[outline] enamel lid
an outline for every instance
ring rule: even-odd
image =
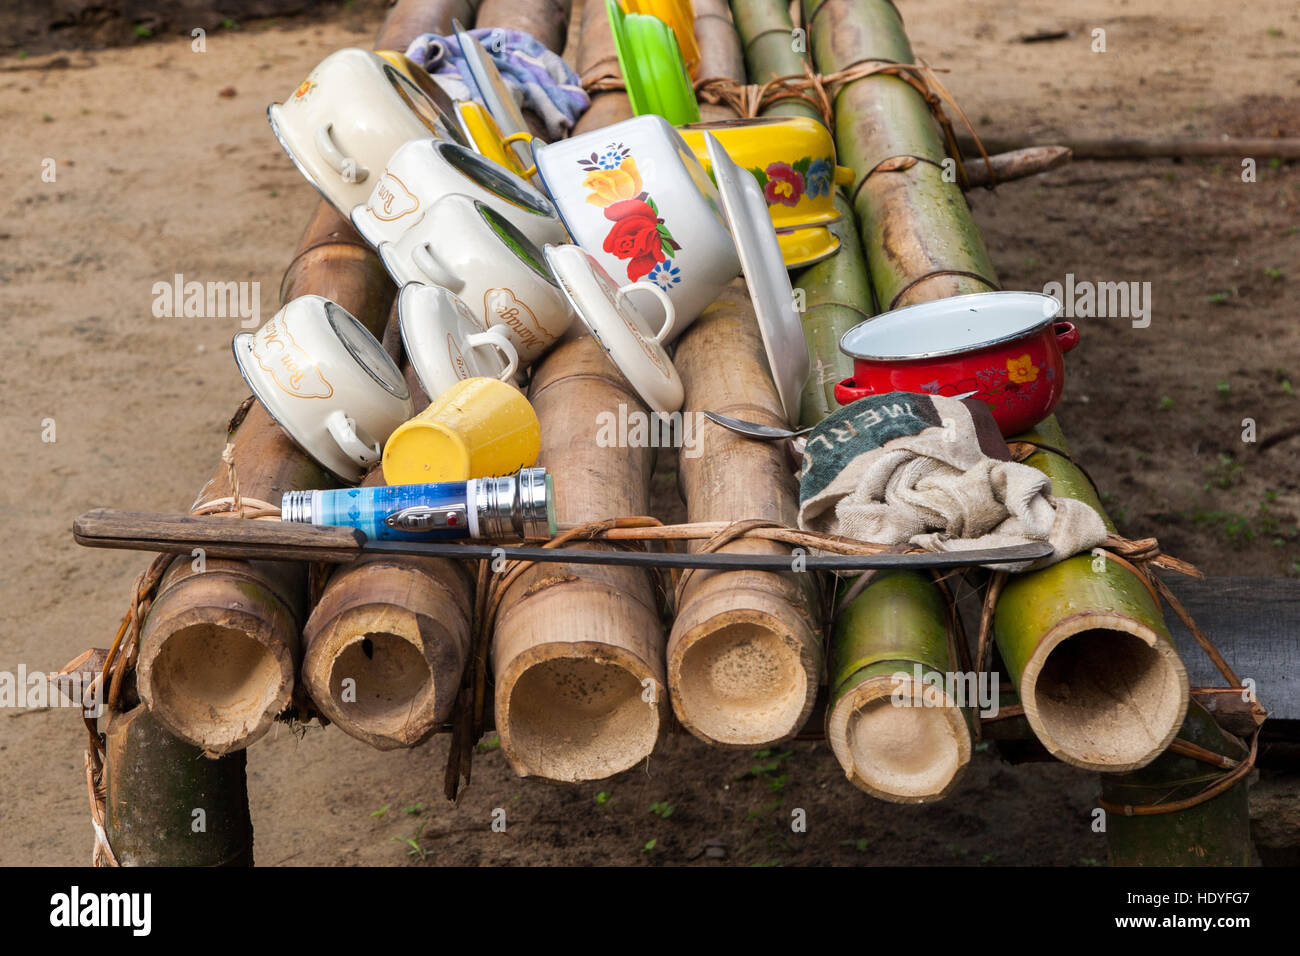
[[[427,394],[436,398],[439,380],[452,376],[461,379],[476,377],[499,378],[508,365],[496,347],[472,348],[467,341],[470,336],[486,331],[484,324],[458,296],[443,287],[418,283],[406,283],[398,295],[399,328],[405,352]]]
[[[732,232],[763,340],[772,376],[789,424],[798,425],[803,387],[810,372],[810,360],[801,322],[793,303],[793,291],[780,245],[769,215],[764,194],[752,174],[740,168],[730,157],[711,133],[705,133],[706,148],[715,174],[727,221]]]
[[[856,359],[890,361],[932,358],[961,354],[1016,340],[1053,322],[1060,313],[1061,303],[1052,296],[1031,292],[983,292],[940,299],[890,311],[863,322],[846,332],[840,342],[841,351]]]
[[[678,411],[684,400],[684,389],[674,365],[660,343],[654,340],[657,333],[629,297],[618,295],[619,288],[603,267],[592,257],[576,245],[548,245],[544,251],[547,262],[575,313],[650,409],[665,415]]]

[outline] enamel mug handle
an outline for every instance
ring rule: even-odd
[[[507,360],[507,366],[498,377],[503,381],[512,378],[518,367],[518,353],[513,343],[504,335],[490,328],[489,330],[467,336],[466,341],[471,349],[476,349],[480,347],[493,348],[500,352]]]
[[[1079,344],[1080,337],[1077,329],[1072,322],[1061,321],[1053,324],[1053,330],[1062,353],[1066,353]]]
[[[662,327],[653,340],[660,345],[675,323],[675,309],[671,299],[666,291],[653,282],[636,282],[624,286],[618,289],[615,296],[616,301],[621,305],[626,296],[635,291],[644,291],[653,294],[661,303],[665,312],[665,320]]]
[[[512,149],[508,149],[514,142],[527,142],[530,156],[532,156],[532,148],[533,134],[521,131],[505,137],[501,140],[502,146],[507,148],[507,154],[519,162],[518,153]],[[517,170],[523,178],[530,179],[538,172],[534,157],[533,164],[526,168]]]
[[[834,167],[833,180],[837,186],[847,187],[853,185],[856,175],[853,169],[837,165]]]
[[[453,292],[458,292],[464,287],[464,283],[456,277],[438,260],[427,242],[421,242],[412,251],[412,259],[417,268],[435,283]]]
[[[326,428],[341,450],[359,465],[368,466],[379,460],[382,452],[378,442],[371,445],[361,440],[357,433],[354,421],[346,416],[343,410],[335,410],[328,415],[325,421]]]
[[[328,123],[318,129],[315,135],[315,143],[318,150],[327,163],[346,181],[360,183],[367,179],[369,171],[354,160],[348,157],[337,147],[332,137],[332,123]]]
[[[834,396],[838,404],[842,406],[847,406],[858,400],[875,394],[874,390],[868,385],[858,385],[855,378],[851,377],[838,382],[834,387]]]

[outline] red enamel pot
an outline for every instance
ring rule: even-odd
[[[953,396],[971,392],[990,407],[1004,437],[1023,433],[1048,416],[1058,404],[1064,385],[1064,355],[1080,341],[1073,323],[1057,320],[1062,305],[1052,296],[1027,292],[990,292],[941,299],[884,313],[849,330],[841,339],[840,349],[854,359],[854,376],[835,385],[835,398],[843,406],[870,395],[899,391]]]

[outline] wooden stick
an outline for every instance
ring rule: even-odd
[[[1160,158],[1228,158],[1238,160],[1249,158],[1260,160],[1276,158],[1286,160],[1300,159],[1300,137],[1189,138],[1183,137],[1143,139],[1118,137],[1067,139],[1058,147],[1069,149],[1077,160],[1114,160]],[[1026,143],[1031,137],[981,137],[985,148],[991,152],[1006,152],[1038,148],[1050,148],[1050,143]],[[964,153],[978,155],[972,139],[958,134],[958,141]],[[967,159],[968,170],[983,164],[972,159]]]
[[[532,36],[548,49],[558,53],[563,52],[572,0],[532,0],[525,2],[518,0],[483,0],[478,9],[475,26],[479,27],[521,31]]]
[[[694,735],[710,743],[731,747],[765,746],[792,737],[805,723],[816,697],[822,666],[817,580],[809,573],[754,571],[694,572],[681,585],[676,619],[668,643],[668,682],[677,719]],[[696,415],[704,407],[776,426],[784,422],[780,400],[771,379],[752,306],[744,287],[734,282],[681,336],[674,359],[685,388],[685,415]],[[699,416],[699,447],[679,455],[679,472],[690,521],[759,519],[794,525],[797,508],[798,488],[780,443],[751,441]],[[722,551],[789,556],[790,549],[774,542],[743,540],[722,546]]]
[[[1068,164],[1072,156],[1071,150],[1064,146],[1054,145],[1032,147],[990,155],[988,166],[982,158],[968,158],[965,165],[969,188],[976,188],[1037,175]],[[992,168],[992,177],[989,171],[990,164]]]

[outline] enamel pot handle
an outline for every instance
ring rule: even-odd
[[[316,130],[315,144],[322,157],[345,181],[359,183],[367,179],[369,171],[355,160],[347,156],[339,149],[332,136],[332,123],[327,123]]]
[[[343,410],[337,409],[328,415],[325,421],[326,428],[344,454],[361,466],[368,466],[379,460],[382,454],[379,442],[368,443],[359,435],[354,421],[346,416]]]
[[[1080,336],[1076,327],[1072,322],[1060,321],[1053,324],[1052,328],[1062,353],[1066,353],[1079,344]]]
[[[665,319],[662,327],[654,337],[654,341],[661,344],[674,325],[676,315],[673,303],[667,292],[653,282],[640,281],[623,286],[618,289],[615,296],[617,302],[621,305],[626,297],[634,291],[645,291],[655,296],[662,304],[665,314]]]

